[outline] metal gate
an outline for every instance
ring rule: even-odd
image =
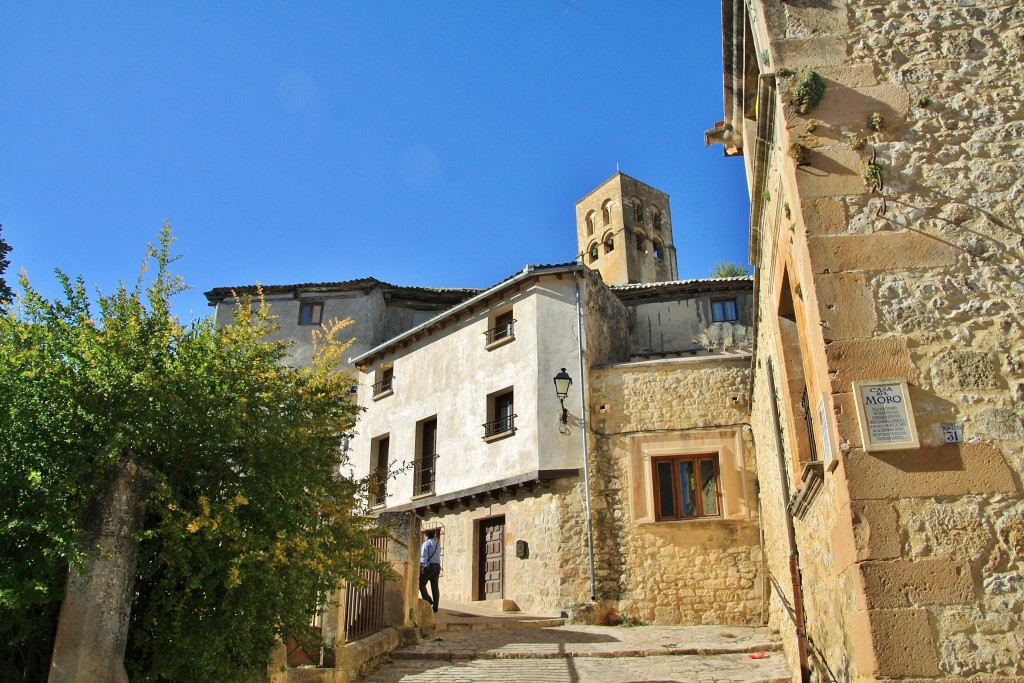
[[[384,628],[384,598],[385,592],[384,579],[376,572],[364,571],[361,576],[366,582],[362,588],[348,583],[346,590],[344,624],[346,642],[351,642],[372,634]],[[373,538],[373,545],[386,560],[387,546],[387,537],[381,536]]]

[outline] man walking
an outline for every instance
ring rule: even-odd
[[[439,606],[439,577],[441,568],[440,561],[440,551],[439,546],[435,539],[435,530],[429,529],[423,532],[425,539],[421,547],[421,558],[420,562],[421,570],[419,582],[419,587],[422,599],[431,603],[433,612],[438,612]],[[426,590],[429,581],[433,598],[428,595]]]

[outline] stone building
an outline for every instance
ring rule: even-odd
[[[763,588],[753,448],[748,407],[753,304],[750,277],[677,281],[668,196],[619,172],[576,205],[580,262],[528,267],[484,291],[395,287],[372,279],[261,288],[281,326],[277,336],[295,341],[293,361],[309,359],[309,326],[337,317],[353,317],[356,340],[352,356],[357,402],[365,409],[347,446],[355,475],[380,474],[369,503],[375,512],[415,511],[424,526],[441,532],[444,596],[461,601],[491,600],[505,608],[599,619],[618,613],[650,623],[760,623],[763,613]],[[218,288],[206,293],[222,324],[228,322],[235,297],[256,289]],[[561,401],[551,379],[564,370],[574,383]]]
[[[768,578],[770,623],[786,635],[786,652],[805,680],[1024,680],[1024,508],[1021,485],[1024,470],[1024,333],[1024,247],[1021,200],[1024,182],[1024,8],[1017,1],[889,1],[723,0],[725,116],[705,137],[745,164],[751,201],[750,259],[755,268],[755,330],[751,406]]]

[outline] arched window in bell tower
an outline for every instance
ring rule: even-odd
[[[608,199],[603,202],[601,207],[602,213],[603,224],[607,226],[610,222],[610,213],[611,201],[612,200]]]
[[[634,218],[637,223],[643,224],[644,220],[644,208],[642,203],[638,198],[634,202]]]
[[[637,232],[635,235],[635,239],[636,251],[639,253],[645,253],[645,237],[643,233]]]
[[[664,255],[664,247],[661,241],[657,239],[652,240],[653,253],[653,257],[657,260],[661,260]]]
[[[596,263],[599,257],[599,251],[597,243],[592,243],[589,248],[589,257],[590,263]]]
[[[603,241],[604,247],[604,251],[606,254],[614,251],[614,237],[612,233],[608,233],[605,237]]]
[[[591,210],[586,216],[585,220],[586,224],[586,232],[587,236],[592,236],[594,232],[595,228],[595,211]]]
[[[660,211],[656,209],[652,210],[653,226],[655,231],[662,231],[662,216]]]

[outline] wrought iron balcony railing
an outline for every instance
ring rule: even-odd
[[[435,488],[436,472],[436,462],[439,456],[436,454],[432,454],[418,459],[414,461],[414,485],[413,495],[416,496],[434,493]]]
[[[376,396],[392,390],[393,377],[389,377],[373,384],[373,396]]]
[[[484,430],[484,438],[486,438],[508,432],[514,431],[515,427],[514,422],[517,415],[511,414],[488,422],[483,424]]]
[[[515,321],[514,319],[495,326],[489,329],[484,333],[486,342],[489,345],[495,342],[507,339],[515,339],[514,331]]]
[[[371,506],[375,507],[385,505],[387,497],[387,472],[376,472],[370,482],[370,487],[369,494]]]

